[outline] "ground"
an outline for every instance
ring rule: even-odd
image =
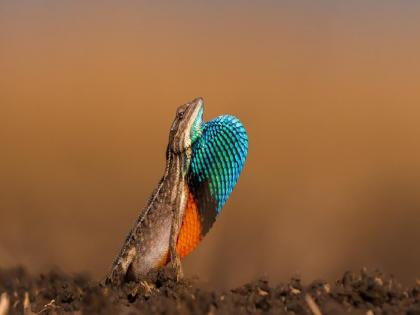
[[[335,314],[420,314],[420,281],[415,282],[412,287],[407,288],[398,283],[393,277],[387,276],[377,271],[368,271],[364,269],[357,273],[347,272],[333,284],[322,281],[316,281],[304,286],[300,278],[293,278],[286,284],[271,285],[264,278],[225,292],[214,292],[198,287],[193,280],[185,280],[179,283],[175,282],[167,269],[151,274],[148,279],[138,284],[130,283],[119,289],[112,289],[91,280],[85,275],[70,276],[58,271],[54,271],[33,277],[22,268],[0,270],[0,315],[7,314],[3,309],[8,308],[10,314],[158,314]]]

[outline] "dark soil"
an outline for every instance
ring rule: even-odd
[[[225,292],[214,292],[199,288],[193,282],[186,280],[178,283],[173,280],[166,269],[154,275],[137,285],[131,283],[118,290],[112,289],[92,281],[86,275],[71,276],[55,271],[35,277],[31,276],[22,268],[7,270],[0,270],[0,293],[4,293],[0,299],[0,311],[9,304],[9,314],[61,314],[65,313],[80,314],[313,314],[317,315],[322,314],[420,314],[420,281],[410,288],[405,288],[393,278],[377,272],[369,272],[364,269],[358,273],[346,272],[342,278],[331,284],[324,281],[315,281],[308,285],[303,285],[301,279],[293,278],[287,284],[271,285],[265,280],[259,280]]]

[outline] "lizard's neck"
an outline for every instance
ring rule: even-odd
[[[164,178],[169,178],[174,176],[177,177],[186,177],[187,173],[190,166],[191,156],[191,148],[187,148],[184,152],[179,153],[175,153],[168,148],[166,156],[166,168]]]
[[[167,154],[166,168],[163,180],[165,182],[167,197],[170,198],[170,204],[179,204],[179,197],[183,192],[186,186],[186,177],[190,164],[190,158],[191,156],[190,149],[180,153],[175,153],[168,149]]]

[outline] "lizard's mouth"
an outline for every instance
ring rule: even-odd
[[[190,132],[185,135],[185,148],[191,148],[192,145],[202,133],[203,116],[204,110],[204,104],[202,98],[197,98],[199,99],[194,100],[192,104],[191,115],[188,121],[187,129]]]
[[[204,109],[204,102],[202,98],[200,97],[199,97],[195,99],[190,103],[189,103],[187,108],[186,111],[187,112],[189,113],[188,121],[192,121],[194,122],[198,116],[202,116]]]

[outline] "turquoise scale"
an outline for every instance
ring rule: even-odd
[[[228,115],[220,116],[206,123],[201,122],[200,114],[199,121],[194,124],[191,136],[193,140],[191,161],[191,165],[188,177],[189,186],[198,207],[203,226],[203,235],[209,230],[234,189],[244,165],[247,156],[248,148],[248,137],[245,129],[241,122],[236,117]]]

